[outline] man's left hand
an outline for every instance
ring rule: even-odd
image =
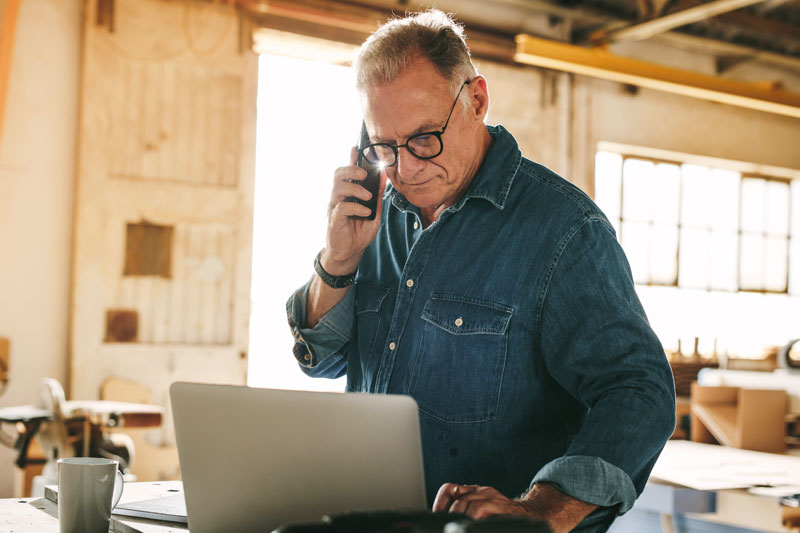
[[[481,519],[495,515],[512,515],[533,517],[533,512],[524,502],[511,500],[492,487],[485,487],[474,485],[460,485],[446,482],[438,491],[433,507],[433,512],[443,512],[460,513],[475,519]]]

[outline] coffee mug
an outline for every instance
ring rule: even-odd
[[[124,480],[119,470],[117,461],[103,458],[77,457],[58,460],[58,514],[61,533],[85,532],[90,533],[108,533],[111,511],[118,503],[123,491]]]

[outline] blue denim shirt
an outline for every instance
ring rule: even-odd
[[[463,198],[440,215],[439,219],[423,231],[418,209],[388,185],[378,235],[364,253],[352,289],[313,329],[303,328],[308,284],[297,291],[287,302],[288,315],[301,349],[294,352],[307,375],[333,378],[347,373],[347,391],[408,394],[418,401],[428,499],[432,502],[440,485],[446,482],[492,486],[511,498],[521,495],[534,483],[547,481],[572,497],[604,507],[583,522],[587,529],[605,528],[617,513],[627,512],[643,489],[652,466],[675,424],[674,383],[668,362],[638,300],[626,258],[607,219],[587,195],[549,170],[522,157],[514,138],[502,126],[488,127],[494,142]]]

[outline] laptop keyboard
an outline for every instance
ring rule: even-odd
[[[324,517],[319,523],[288,524],[277,529],[272,533],[482,533],[486,532],[507,533],[550,533],[550,529],[544,522],[509,516],[495,516],[480,520],[474,520],[462,515],[446,513],[389,511],[349,513]]]

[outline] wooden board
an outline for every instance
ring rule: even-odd
[[[97,23],[98,0],[87,0],[85,10],[76,195],[69,398],[76,400],[98,400],[102,381],[112,376],[135,381],[146,387],[153,402],[166,408],[161,442],[173,441],[167,393],[170,382],[186,380],[242,384],[246,382],[250,285],[255,140],[257,55],[240,49],[238,16],[232,4],[163,1],[157,0],[114,0],[113,29]],[[127,224],[144,222],[171,228],[170,275],[124,275]],[[137,342],[104,342],[106,310],[131,310],[137,314]]]

